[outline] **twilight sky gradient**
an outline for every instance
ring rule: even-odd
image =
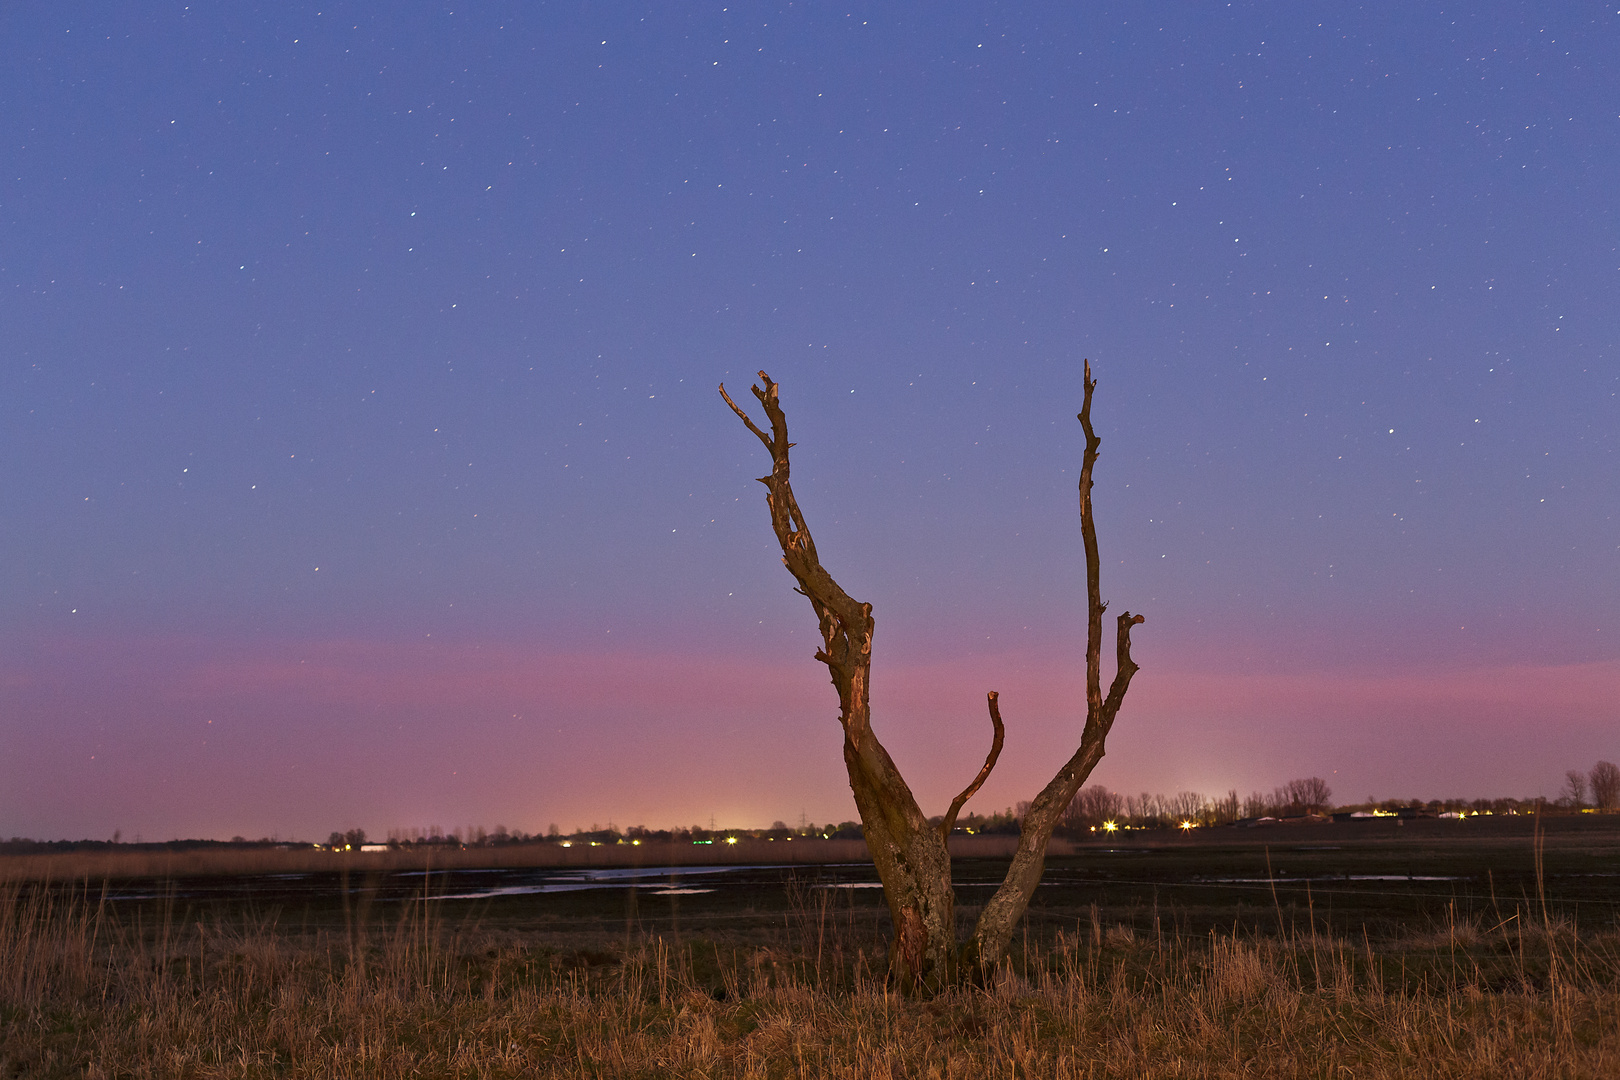
[[[741,403],[759,367],[782,383],[800,497],[828,568],[877,616],[874,723],[932,813],[974,775],[989,741],[983,694],[999,689],[1010,730],[1001,766],[969,809],[996,810],[1034,793],[1079,738],[1085,598],[1076,506],[1082,356],[1094,362],[1102,453],[1095,492],[1107,598],[1148,618],[1135,634],[1140,672],[1094,780],[1122,790],[1248,790],[1322,774],[1340,798],[1556,793],[1565,769],[1620,758],[1620,15],[1609,5],[1258,4],[294,4],[5,4],[0,26],[0,836],[313,836],[351,827],[740,824],[853,818],[813,616],[779,563],[763,503],[764,452],[714,393],[722,379]]]

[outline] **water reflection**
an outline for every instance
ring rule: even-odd
[[[676,866],[597,869],[573,869],[562,871],[530,870],[493,870],[479,872],[488,875],[520,875],[533,879],[522,883],[485,885],[454,893],[430,893],[427,898],[435,900],[485,899],[495,897],[562,893],[611,888],[649,889],[651,895],[693,895],[717,891],[716,886],[674,886],[675,879],[739,875],[746,871],[779,870],[783,867],[763,865],[741,865],[736,866]],[[423,876],[425,872],[410,872],[416,876]]]

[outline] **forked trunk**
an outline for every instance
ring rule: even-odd
[[[957,949],[948,838],[960,808],[980,787],[997,761],[1005,734],[994,691],[987,697],[995,736],[985,763],[975,780],[953,801],[940,827],[931,827],[899,771],[870,727],[869,684],[873,625],[871,606],[851,599],[822,567],[791,488],[786,424],[774,382],[763,372],[753,393],[766,410],[772,433],[760,430],[720,387],[726,402],[772,454],[772,473],[761,479],[785,565],[816,612],[823,643],[815,658],[826,665],[840,700],[846,766],[868,845],[889,906],[895,934],[890,953],[890,979],[907,991],[933,993],[963,978],[984,979],[1003,961],[1013,933],[1042,874],[1047,846],[1059,818],[1104,752],[1104,742],[1136,668],[1130,657],[1130,629],[1144,618],[1127,612],[1117,619],[1118,670],[1105,700],[1100,683],[1101,622],[1106,605],[1100,598],[1097,545],[1090,501],[1091,477],[1100,441],[1091,427],[1089,412],[1094,384],[1087,364],[1081,422],[1088,440],[1080,479],[1082,530],[1088,574],[1087,717],[1079,749],[1033,802],[1023,822],[1019,845],[1004,882],[983,910],[967,945]]]

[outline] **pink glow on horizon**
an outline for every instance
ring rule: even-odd
[[[34,770],[9,781],[23,803],[69,798],[84,821],[130,824],[146,812],[179,824],[147,827],[204,835],[275,831],[250,822],[267,817],[304,836],[358,823],[374,829],[432,821],[505,823],[532,830],[550,821],[678,824],[729,814],[732,825],[764,824],[804,812],[817,821],[853,818],[838,747],[836,699],[821,666],[805,658],[761,663],[732,656],[563,652],[503,643],[348,640],[231,644],[192,639],[60,641],[9,652],[0,680]],[[1138,675],[1095,780],[1121,790],[1266,788],[1296,775],[1327,774],[1344,801],[1374,790],[1410,796],[1552,793],[1567,767],[1590,767],[1620,699],[1620,662],[1419,671],[1277,672],[1180,670],[1161,657]],[[938,812],[982,760],[988,734],[983,693],[998,689],[1009,728],[1008,750],[975,808],[991,811],[1031,796],[1072,749],[1085,714],[1082,672],[1068,660],[989,655],[932,663],[877,663],[874,672],[874,723],[929,812]]]

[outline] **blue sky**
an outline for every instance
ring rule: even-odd
[[[1096,781],[1129,790],[1268,788],[1295,775],[1331,775],[1338,797],[1555,793],[1564,770],[1616,755],[1620,306],[1613,186],[1620,171],[1620,14],[1599,7],[1258,5],[487,5],[405,5],[9,5],[0,19],[0,454],[0,738],[0,832],[28,835],[322,835],[331,828],[706,820],[853,817],[838,761],[835,699],[810,657],[815,626],[774,555],[759,486],[763,454],[714,393],[765,369],[784,386],[800,496],[827,565],[878,617],[875,723],[928,805],[957,791],[983,755],[982,692],[1003,690],[1009,755],[981,798],[1006,804],[1037,790],[1079,728],[1071,674],[1084,630],[1076,496],[1081,358],[1096,368],[1104,595],[1149,619],[1136,635],[1142,671]]]

